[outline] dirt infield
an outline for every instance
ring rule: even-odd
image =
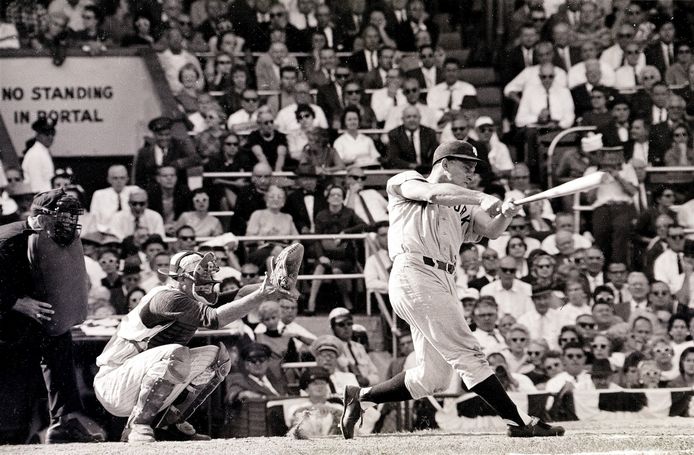
[[[136,454],[141,455],[183,455],[228,453],[241,455],[343,454],[353,455],[372,454],[559,454],[590,454],[594,453],[629,454],[644,453],[663,454],[668,453],[694,454],[694,418],[667,418],[667,419],[621,422],[617,419],[603,422],[576,422],[566,424],[567,434],[564,438],[532,439],[511,439],[499,433],[447,434],[437,432],[391,435],[378,435],[347,441],[334,437],[302,441],[285,438],[258,438],[231,440],[217,440],[193,443],[158,443],[143,445],[131,445],[116,443],[92,444],[74,444],[58,446],[0,446],[0,454],[44,454],[89,455],[95,454],[118,455]]]

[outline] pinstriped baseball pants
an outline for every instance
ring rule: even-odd
[[[465,320],[462,306],[456,296],[454,276],[444,271],[423,264],[421,256],[410,254],[400,254],[395,258],[389,280],[389,292],[391,303],[397,315],[406,321],[411,328],[417,366],[406,371],[405,385],[415,400],[446,389],[449,384],[451,367],[460,376],[468,389],[483,381],[493,373],[487,362],[479,344],[473,335]]]

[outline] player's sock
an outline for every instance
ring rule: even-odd
[[[518,409],[514,402],[510,398],[504,389],[497,377],[492,374],[481,382],[470,389],[487,402],[490,406],[496,410],[498,414],[507,424],[512,425],[523,426],[531,422],[531,418],[526,414]]]
[[[405,386],[405,372],[403,371],[392,378],[388,380],[375,385],[369,388],[362,389],[360,393],[360,401],[363,403],[368,402],[378,404],[388,402],[394,402],[411,400],[412,396]]]

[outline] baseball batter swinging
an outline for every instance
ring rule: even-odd
[[[462,307],[456,297],[454,274],[459,249],[463,242],[477,242],[483,237],[496,238],[504,232],[520,208],[511,202],[502,203],[499,199],[478,191],[466,189],[480,160],[474,147],[467,142],[455,141],[440,145],[434,152],[432,173],[426,178],[415,171],[406,171],[391,178],[387,183],[388,203],[390,226],[388,235],[389,253],[393,263],[389,284],[390,299],[395,312],[410,325],[414,344],[417,366],[407,370],[386,381],[368,388],[346,386],[341,427],[345,439],[353,438],[355,425],[360,419],[364,409],[379,403],[417,399],[442,391],[448,386],[451,367],[459,374],[468,389],[476,393],[495,409],[509,426],[508,433],[511,437],[562,436],[564,428],[551,426],[520,411],[509,397],[489,366],[480,346],[466,323]]]

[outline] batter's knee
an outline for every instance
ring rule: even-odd
[[[175,383],[181,383],[186,381],[191,371],[191,356],[189,348],[181,345],[175,345],[162,360],[165,365],[165,369],[163,378]]]
[[[419,368],[415,368],[406,371],[405,384],[414,399],[418,399],[427,396],[440,392],[445,391],[448,387],[450,383],[450,374],[424,374],[424,370]]]
[[[218,349],[216,361],[214,365],[217,375],[223,378],[227,376],[230,370],[231,366],[231,361],[229,353],[224,344],[220,342],[218,345]]]

